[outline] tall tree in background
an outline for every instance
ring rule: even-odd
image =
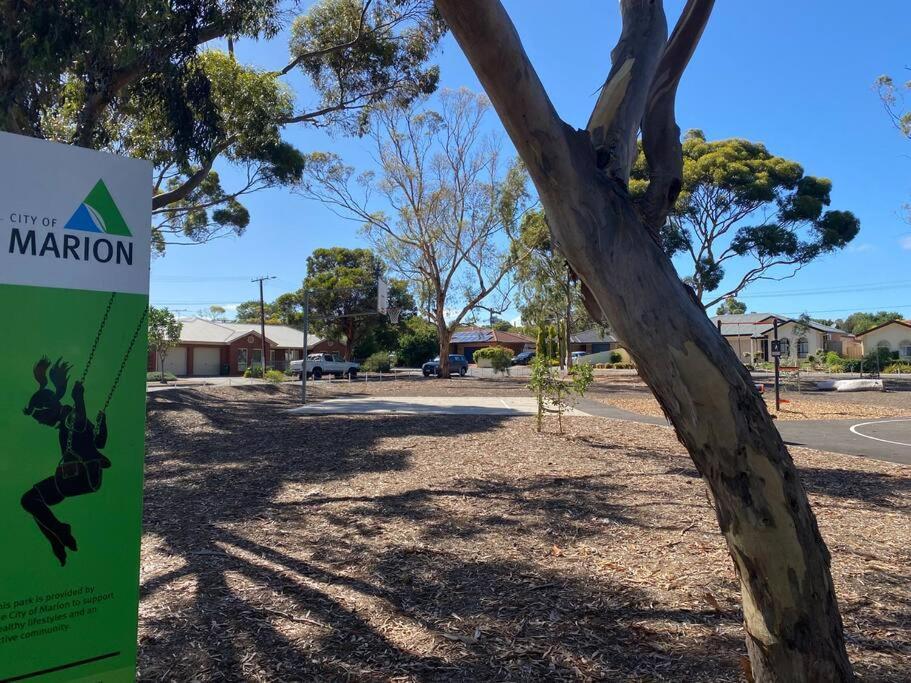
[[[685,277],[707,309],[738,293],[757,280],[786,278],[819,256],[844,247],[855,237],[859,229],[859,221],[851,212],[822,210],[830,204],[831,180],[806,175],[799,164],[770,154],[764,145],[741,139],[707,141],[701,130],[686,133],[682,147],[683,161],[682,188],[662,230],[663,244],[668,255],[685,254],[692,260],[691,272]],[[643,198],[649,185],[649,166],[642,149],[631,169],[629,187],[634,197]],[[746,262],[746,272],[718,292],[729,265]]]
[[[507,275],[525,253],[500,246],[514,235],[526,198],[524,169],[514,166],[502,175],[498,142],[484,132],[484,120],[490,106],[485,98],[465,90],[441,92],[438,111],[422,106],[380,108],[374,115],[373,135],[381,173],[366,173],[355,178],[354,171],[334,155],[316,154],[309,156],[300,193],[324,202],[342,215],[362,222],[365,233],[389,267],[414,285],[427,305],[425,312],[438,329],[441,375],[447,378],[449,341],[454,329],[473,311],[483,309],[494,315],[508,309]],[[374,193],[384,200],[379,206],[373,200]],[[392,215],[378,207],[392,207]]]
[[[836,326],[852,334],[859,334],[879,325],[895,320],[902,320],[904,317],[901,313],[885,311],[874,312],[854,312],[843,320],[835,320]]]
[[[231,2],[134,0],[113,3],[84,0],[27,3],[0,0],[0,127],[6,131],[149,159],[155,166],[153,239],[160,250],[170,243],[196,243],[245,231],[250,215],[238,198],[256,190],[299,181],[303,156],[280,136],[283,126],[299,124],[362,132],[368,109],[389,97],[404,102],[435,90],[439,71],[426,63],[444,28],[430,0],[318,0],[292,22],[288,62],[270,71],[240,64],[232,53],[235,39],[273,39],[294,16],[276,0],[236,0]],[[282,78],[295,71],[304,75],[312,87],[312,102],[297,103]],[[240,169],[244,179],[237,187],[225,188],[213,167],[219,159]],[[213,40],[228,40],[228,53],[212,48]]]
[[[716,309],[716,315],[745,314],[747,311],[747,306],[744,302],[740,301],[732,296],[725,299]]]
[[[740,583],[746,639],[754,681],[848,681],[853,678],[829,566],[830,558],[793,462],[747,370],[705,314],[702,302],[683,284],[662,247],[660,234],[684,184],[684,160],[674,113],[677,86],[710,16],[713,0],[688,0],[669,40],[662,0],[621,0],[622,32],[611,56],[611,68],[584,131],[561,121],[525,52],[517,32],[499,0],[436,0],[436,3],[494,105],[536,185],[554,241],[583,284],[586,307],[600,319],[605,319],[630,353],[708,485],[716,514]],[[633,195],[628,191],[641,130],[649,184]]]
[[[519,237],[514,244],[513,249],[526,249],[529,253],[529,257],[518,261],[514,278],[517,285],[517,303],[525,325],[540,325],[559,320],[563,321],[564,349],[571,349],[571,334],[592,328],[594,323],[581,303],[581,289],[565,258],[554,248],[544,213],[540,210],[531,210],[525,214],[520,224]],[[572,364],[571,353],[567,352],[566,357],[560,359],[561,363]]]

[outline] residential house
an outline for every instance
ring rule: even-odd
[[[715,316],[711,319],[742,361],[747,362],[757,359],[766,361],[771,359],[770,344],[775,335],[774,324],[778,321],[778,335],[783,363],[795,363],[833,351],[847,357],[856,357],[860,355],[860,347],[851,334],[837,328],[813,322],[803,325],[800,321],[770,313],[752,313]]]
[[[233,323],[209,320],[201,318],[192,318],[181,321],[183,325],[179,344],[168,350],[164,363],[164,370],[178,376],[193,376],[242,375],[249,365],[262,366],[262,341],[259,323]],[[267,361],[267,367],[282,370],[286,369],[290,361],[302,358],[303,336],[301,331],[288,326],[266,324],[265,329]],[[158,356],[150,350],[148,362],[148,371],[160,370]],[[312,349],[321,339],[310,334],[307,346]]]
[[[878,349],[887,349],[894,358],[906,361],[911,361],[911,320],[894,320],[877,326],[855,336],[861,340],[864,355]]]
[[[606,351],[618,350],[620,346],[619,342],[613,335],[606,333],[600,328],[593,328],[588,330],[570,335],[570,351],[581,351],[587,354],[599,353]]]
[[[520,334],[495,330],[487,328],[468,328],[456,331],[450,339],[450,353],[464,355],[468,361],[472,363],[472,355],[477,350],[491,346],[498,346],[510,348],[515,354],[525,350],[533,350],[535,346],[535,340]]]

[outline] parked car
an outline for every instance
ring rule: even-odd
[[[571,358],[574,360],[583,357],[588,354],[585,353],[587,352],[581,351],[573,351],[571,354]]]
[[[307,376],[317,380],[321,379],[324,374],[332,374],[336,379],[345,376],[355,378],[360,367],[358,363],[344,360],[338,354],[322,353],[312,353],[307,356],[306,365]],[[303,364],[303,360],[292,360],[289,366],[291,373],[296,377],[300,377]]]
[[[449,372],[450,376],[454,374],[464,377],[468,371],[468,362],[464,355],[457,354],[449,354]],[[423,364],[422,369],[424,377],[440,374],[440,359],[438,355],[434,359]]]
[[[535,356],[535,351],[522,351],[512,358],[511,365],[528,365],[532,361]]]

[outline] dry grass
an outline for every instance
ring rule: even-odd
[[[291,417],[280,411],[290,403],[282,388],[252,387],[168,391],[151,396],[140,634],[140,677],[144,680],[356,680],[361,681],[738,680],[744,650],[737,585],[700,479],[668,429],[592,418],[568,418],[570,435],[534,434],[531,418],[463,417]],[[909,548],[909,467],[793,449],[829,546],[852,659],[863,681],[903,680],[911,666]]]

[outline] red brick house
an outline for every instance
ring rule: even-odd
[[[491,346],[500,346],[510,348],[515,354],[525,350],[535,350],[535,340],[520,334],[506,332],[485,328],[468,328],[455,331],[450,340],[450,353],[464,355],[468,361],[472,362],[472,354],[479,349]]]
[[[179,344],[168,351],[164,364],[164,370],[178,376],[192,376],[241,375],[249,365],[262,365],[262,344],[259,323],[232,323],[192,318],[184,321]],[[265,325],[266,341],[267,367],[284,370],[290,361],[302,358],[303,336],[301,331],[284,325]],[[148,371],[159,370],[157,355],[150,350],[148,361]],[[307,346],[311,349],[322,340],[310,334]]]

